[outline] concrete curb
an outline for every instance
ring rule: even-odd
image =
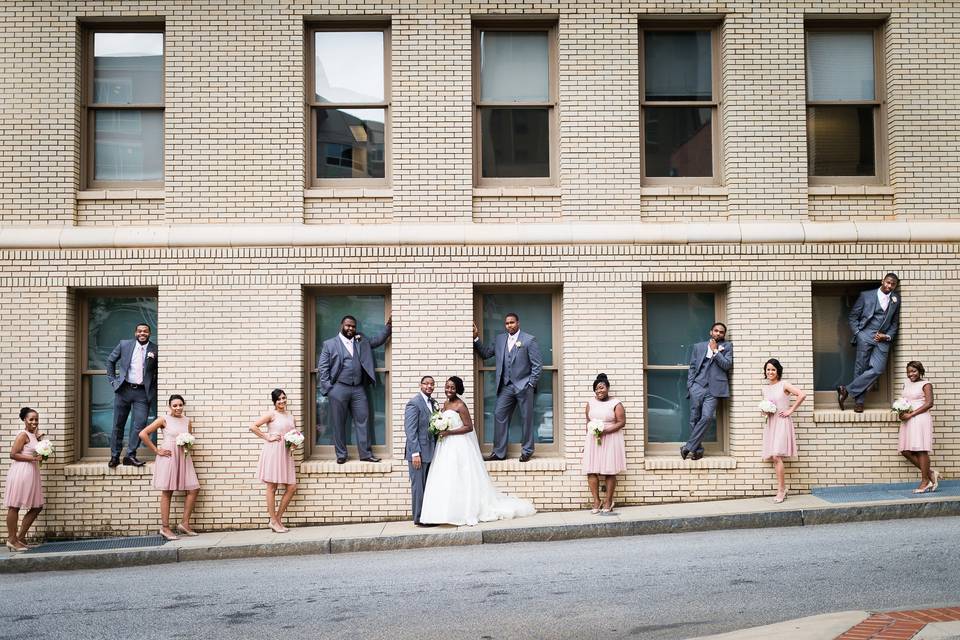
[[[616,516],[592,523],[545,526],[506,526],[486,529],[442,531],[379,536],[323,537],[314,539],[242,544],[189,545],[127,550],[40,554],[16,554],[0,559],[0,574],[111,568],[194,561],[319,554],[349,553],[520,542],[545,542],[578,539],[708,531],[818,525],[881,520],[954,516],[960,515],[960,499],[934,501],[842,506],[695,516],[622,520]]]

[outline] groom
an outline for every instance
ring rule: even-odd
[[[151,330],[149,325],[141,323],[135,326],[134,338],[120,341],[106,359],[106,377],[114,391],[114,424],[111,439],[111,457],[107,465],[113,469],[119,464],[128,417],[133,413],[131,432],[127,441],[127,453],[122,460],[122,465],[140,467],[146,464],[135,456],[140,441],[139,434],[146,424],[150,407],[157,393],[157,345],[150,340]]]
[[[420,517],[424,493],[429,467],[433,457],[435,440],[429,429],[430,419],[437,406],[432,396],[435,385],[433,377],[426,375],[420,380],[420,392],[413,396],[406,405],[404,413],[404,429],[406,437],[405,452],[411,485],[413,522],[417,526],[435,526],[432,524],[420,523]]]
[[[715,322],[711,328],[709,340],[693,345],[688,371],[687,389],[690,402],[690,419],[691,431],[690,438],[681,448],[680,453],[683,460],[689,456],[698,461],[704,454],[702,442],[708,426],[715,416],[718,405],[721,400],[730,396],[729,385],[729,372],[733,365],[733,344],[725,340],[727,326],[721,322]]]

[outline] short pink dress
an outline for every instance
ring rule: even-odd
[[[777,414],[768,415],[766,424],[764,428],[762,442],[762,460],[768,460],[775,456],[784,457],[791,457],[796,455],[797,449],[794,425],[791,417],[782,417]],[[778,381],[777,383],[766,385],[761,389],[764,399],[771,401],[777,406],[778,412],[788,410],[791,404],[790,398],[784,389],[784,381]]]
[[[6,508],[29,509],[43,507],[44,501],[39,463],[35,461],[30,462],[18,460],[13,460],[8,471],[4,504]],[[22,432],[27,433],[28,440],[21,451],[23,455],[31,456],[36,455],[35,451],[38,441],[34,435],[28,431],[24,430]]]
[[[275,411],[271,420],[268,424],[268,433],[275,433],[281,436],[280,440],[273,442],[265,441],[260,456],[257,473],[257,478],[266,483],[289,484],[296,484],[295,462],[293,456],[293,450],[285,445],[282,436],[287,432],[295,428],[295,423],[292,414],[282,414]]]
[[[931,413],[926,411],[901,423],[899,434],[898,452],[907,451],[932,451],[933,443],[933,426]],[[923,387],[932,383],[922,379],[912,383],[908,380],[904,383],[902,398],[910,403],[911,409],[915,409],[922,405],[924,401]]]
[[[622,429],[603,436],[600,445],[597,445],[595,436],[587,431],[583,450],[582,467],[582,474],[614,475],[626,471],[626,458],[624,433]],[[607,401],[600,401],[593,397],[588,400],[589,410],[589,421],[602,421],[607,428],[615,423],[615,407],[622,403],[619,399],[608,397]],[[588,427],[584,426],[585,432]]]
[[[169,491],[191,491],[200,487],[199,481],[192,462],[192,456],[187,454],[183,447],[176,446],[176,438],[181,434],[189,432],[189,419],[185,417],[177,418],[169,414],[164,416],[163,439],[159,447],[171,451],[172,455],[168,457],[158,455],[155,460],[154,467],[153,486],[157,489]]]

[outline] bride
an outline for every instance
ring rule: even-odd
[[[475,525],[479,522],[533,515],[537,511],[530,502],[501,494],[494,485],[485,468],[469,411],[459,396],[464,392],[463,381],[454,375],[446,381],[444,390],[447,400],[443,407],[443,415],[451,420],[451,428],[438,434],[439,439],[427,477],[420,521],[424,523],[447,523],[457,525]]]

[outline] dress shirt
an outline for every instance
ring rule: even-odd
[[[340,332],[339,337],[342,342],[347,350],[350,356],[353,357],[354,353],[354,339],[348,339]]]
[[[519,331],[518,331],[512,335],[508,333],[507,344],[508,351],[512,351],[516,344],[519,338]]]
[[[710,348],[708,343],[706,355],[706,359],[711,359],[720,351],[724,350],[722,343],[718,345],[716,352]]]
[[[890,300],[890,294],[885,294],[881,289],[877,289],[877,296],[880,306],[884,312],[887,310]]]
[[[423,392],[419,392],[424,401],[427,407],[429,412],[432,414],[434,410],[433,408],[432,399],[424,394]],[[414,452],[410,455],[415,456],[421,456],[420,452]]]
[[[131,357],[130,365],[127,374],[127,381],[132,384],[142,385],[144,377],[144,367],[147,344],[142,344],[138,342]]]

